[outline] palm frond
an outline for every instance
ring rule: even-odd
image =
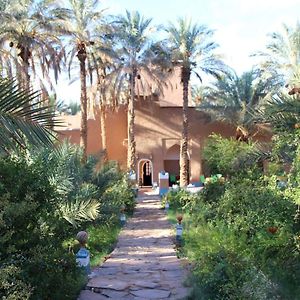
[[[283,23],[282,30],[279,32],[275,32],[269,35],[269,41],[266,46],[266,50],[255,53],[254,56],[261,57],[260,68],[267,71],[272,71],[273,73],[278,75],[279,79],[283,80],[290,85],[292,80],[293,81],[295,73],[299,70],[300,62],[300,25],[298,22],[295,27],[289,27]]]
[[[62,203],[60,204],[59,209],[62,218],[63,218],[71,224],[77,228],[78,224],[84,221],[93,221],[99,216],[100,204],[97,200],[92,199],[88,200],[84,199],[77,199],[74,201]]]
[[[54,132],[52,129],[55,124],[59,126],[60,121],[55,119],[55,113],[48,107],[44,106],[44,102],[40,100],[38,93],[30,92],[19,89],[15,80],[7,79],[0,79],[0,133],[1,137],[0,144],[0,149],[8,151],[15,148],[15,143],[25,148],[27,143],[37,146],[46,145],[51,147],[55,138]]]
[[[259,118],[260,116],[260,121],[271,124],[275,129],[280,130],[293,130],[299,126],[300,126],[300,95],[293,95],[293,96],[282,93],[280,93],[271,97],[260,111]]]

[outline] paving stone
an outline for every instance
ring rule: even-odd
[[[97,293],[95,293],[91,291],[87,290],[82,290],[77,300],[105,300],[109,299],[107,297]]]
[[[152,289],[161,286],[158,283],[152,282],[149,280],[150,281],[146,280],[139,280],[134,282],[133,281],[134,285],[141,287],[148,288],[152,288]]]
[[[161,290],[147,289],[140,289],[142,290],[135,291],[131,291],[131,295],[132,294],[135,296],[144,298],[149,299],[164,299],[169,297],[171,293],[170,291]]]
[[[177,269],[178,270],[164,271],[162,273],[165,279],[178,279],[180,278],[184,279],[183,273],[182,271]]]
[[[164,271],[174,271],[181,270],[181,268],[180,264],[176,263],[177,264],[173,263],[168,263],[170,264],[162,263],[164,264],[159,264],[161,265],[161,269]]]
[[[156,283],[159,282],[161,282],[162,276],[160,273],[161,272],[154,272],[156,273],[152,274],[151,275],[149,278],[150,280]]]
[[[139,269],[133,268],[127,269],[127,268],[123,270],[123,273],[126,274],[135,274],[138,272],[136,271],[140,269],[138,268]]]
[[[122,291],[128,288],[130,284],[129,282],[121,281],[118,279],[108,279],[101,277],[95,277],[97,278],[93,278],[88,282],[87,287],[92,288],[109,289],[113,290]]]
[[[101,293],[106,296],[116,300],[117,299],[123,299],[127,296],[129,296],[128,292],[124,292],[108,290],[102,290],[102,292]]]
[[[121,271],[121,268],[120,267],[116,268],[112,268],[108,267],[107,268],[101,267],[101,268],[94,270],[93,273],[99,276],[102,275],[114,275]]]

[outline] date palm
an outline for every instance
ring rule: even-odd
[[[194,25],[188,20],[180,18],[177,24],[171,24],[165,29],[169,36],[168,38],[168,42],[170,49],[171,58],[173,65],[180,68],[181,72],[181,79],[183,91],[183,107],[182,112],[183,116],[182,131],[182,137],[180,151],[180,186],[186,186],[188,183],[188,129],[188,98],[191,75],[194,74],[201,80],[201,73],[208,74],[217,77],[219,77],[221,73],[225,71],[225,67],[220,58],[214,52],[218,45],[211,40],[213,32],[204,26]]]
[[[97,84],[92,87],[90,95],[93,101],[92,102],[93,109],[99,109],[100,125],[101,136],[102,154],[102,160],[105,164],[108,160],[107,146],[106,123],[106,115],[107,109],[116,109],[119,103],[115,101],[114,92],[111,86],[111,82],[108,78],[107,71],[111,67],[111,63],[107,62],[104,62],[102,58],[97,57],[96,76],[97,74]]]
[[[79,64],[81,91],[80,99],[81,107],[81,121],[80,140],[80,144],[83,148],[83,162],[86,162],[87,158],[87,79],[87,75],[90,75],[90,79],[92,80],[92,75],[93,71],[92,64],[94,62],[95,40],[95,31],[96,25],[100,22],[103,15],[103,11],[99,11],[98,8],[99,0],[68,0],[69,8],[66,10],[69,20],[65,22],[63,30],[69,37],[70,56],[69,61],[69,72],[71,66],[74,62],[74,57],[77,57]]]
[[[96,34],[98,42],[96,48],[96,52],[93,56],[93,64],[92,68],[95,72],[97,79],[97,84],[92,87],[91,91],[93,102],[93,108],[97,108],[99,111],[101,135],[102,155],[102,160],[105,164],[108,160],[107,146],[106,123],[106,113],[107,109],[115,109],[119,106],[120,102],[120,97],[116,97],[114,88],[112,84],[111,77],[109,76],[111,72],[114,68],[114,60],[118,60],[118,57],[114,50],[112,36],[112,27],[107,21],[96,27]]]
[[[108,158],[107,147],[106,122],[106,114],[107,110],[116,111],[121,105],[126,105],[128,97],[124,91],[117,91],[115,86],[112,83],[112,77],[111,79],[109,68],[113,68],[113,64],[106,62],[105,67],[99,68],[101,69],[98,80],[97,89],[98,95],[96,103],[99,109],[100,113],[101,142],[102,146],[102,151],[103,157],[102,155],[103,162],[107,162]]]
[[[238,140],[247,142],[257,129],[255,123],[259,115],[260,107],[264,100],[280,87],[280,82],[276,76],[271,76],[266,77],[266,73],[256,70],[252,70],[239,76],[233,71],[223,76],[210,87],[206,88],[204,93],[203,100],[199,106],[200,109],[209,113],[212,117],[214,119],[232,124],[236,127],[236,139]]]
[[[292,132],[296,129],[300,129],[300,95],[297,94],[292,96],[282,92],[272,96],[267,102],[264,107],[263,115],[261,114],[263,121],[272,125],[276,132],[287,133],[288,131]]]
[[[115,21],[113,22],[114,32],[113,38],[116,44],[115,53],[115,67],[111,75],[113,79],[116,95],[120,94],[121,90],[127,89],[129,94],[128,101],[128,147],[127,164],[128,170],[135,170],[136,162],[135,122],[135,107],[134,103],[141,94],[151,93],[151,84],[156,84],[158,88],[161,88],[160,80],[162,77],[162,72],[156,66],[156,52],[157,48],[150,38],[150,35],[153,31],[150,25],[152,19],[146,19],[137,12],[132,12],[126,11],[125,16],[117,16]],[[144,90],[140,92],[136,89],[141,86]],[[141,84],[136,83],[138,79]]]
[[[37,75],[36,69],[39,69],[42,74],[49,79],[49,69],[54,70],[54,76],[56,80],[60,70],[59,63],[63,55],[60,45],[60,41],[56,33],[57,26],[61,17],[60,11],[56,6],[55,1],[51,0],[25,0],[19,1],[15,0],[11,0],[2,5],[0,16],[1,23],[0,28],[0,45],[6,56],[6,62],[2,61],[2,67],[6,66],[6,72],[9,76],[13,74],[18,77],[23,88],[29,90],[30,88],[30,80],[31,74]]]
[[[256,56],[260,56],[262,60],[260,67],[264,70],[271,71],[272,73],[277,72],[279,76],[284,76],[284,82],[291,87],[292,89],[295,85],[299,87],[300,65],[300,23],[298,22],[294,28],[291,28],[283,24],[281,32],[277,32],[270,34],[270,42],[266,46],[266,50],[257,53]]]

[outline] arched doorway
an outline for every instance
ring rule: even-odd
[[[152,162],[148,159],[141,159],[138,165],[139,169],[138,171],[139,177],[139,186],[152,186],[153,180],[153,169]]]

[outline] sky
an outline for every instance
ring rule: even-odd
[[[142,15],[153,20],[153,24],[159,24],[166,25],[170,22],[175,23],[178,17],[184,17],[191,18],[192,22],[202,25],[206,25],[210,29],[214,30],[213,40],[219,44],[218,52],[223,55],[225,63],[226,63],[240,74],[251,69],[255,62],[255,58],[249,56],[258,51],[264,50],[269,39],[268,34],[275,32],[280,32],[283,23],[289,26],[294,27],[297,21],[300,21],[300,0],[104,0],[100,0],[101,8],[107,8],[107,14],[124,14],[126,9],[130,11],[135,10],[139,11]],[[80,93],[79,91],[80,87],[78,81],[71,85],[71,87],[66,80],[61,82],[57,90],[58,94],[58,98],[67,102],[71,99],[78,101]]]

